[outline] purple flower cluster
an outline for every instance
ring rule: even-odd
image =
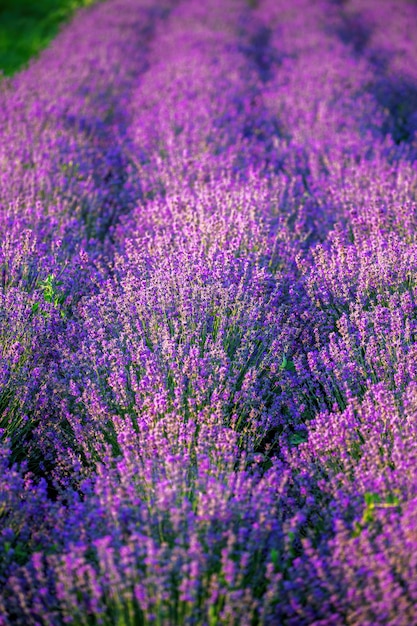
[[[416,6],[406,0],[293,0],[181,0],[110,0],[81,11],[44,54],[21,74],[0,83],[0,347],[0,626],[22,625],[297,626],[407,626],[417,622],[416,550],[417,506],[417,144]]]

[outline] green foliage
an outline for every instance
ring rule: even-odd
[[[44,301],[50,303],[56,308],[61,308],[66,299],[67,295],[58,289],[63,283],[55,278],[55,274],[50,274],[44,280],[39,283],[39,287],[43,293]],[[40,302],[35,302],[32,306],[32,313],[35,314],[39,312],[45,317],[48,317],[48,313],[40,309]],[[65,318],[65,311],[61,309],[60,312],[61,317]]]
[[[283,371],[288,371],[295,372],[295,366],[293,361],[289,359],[288,360],[286,356],[284,353],[282,361],[280,365],[280,369]]]
[[[296,433],[292,433],[289,437],[290,444],[293,446],[297,446],[301,444],[306,442],[308,437],[306,433],[294,432]]]
[[[0,68],[6,76],[10,76],[23,67],[28,61],[46,47],[56,35],[62,23],[70,18],[78,8],[92,5],[96,0],[0,0]]]
[[[45,301],[51,303],[55,306],[58,306],[64,303],[66,297],[65,294],[60,293],[57,287],[63,284],[62,281],[55,281],[55,274],[49,274],[47,278],[40,283],[40,287],[43,292],[44,298]]]
[[[375,513],[377,509],[387,509],[398,508],[400,505],[400,500],[396,495],[392,494],[388,495],[384,502],[377,493],[366,492],[364,495],[365,506],[361,520],[355,523],[353,536],[359,536],[364,529],[375,521]]]

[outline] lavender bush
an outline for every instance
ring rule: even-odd
[[[0,362],[0,625],[237,626],[409,625],[417,622],[415,573],[417,396],[417,168],[415,42],[416,5],[407,1],[215,0],[110,0],[81,11],[48,49],[22,73],[1,81]]]

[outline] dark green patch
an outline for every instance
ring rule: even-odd
[[[51,41],[56,35],[62,23],[69,19],[78,8],[92,5],[97,0],[0,0],[0,68],[6,76],[10,76],[27,64],[28,60],[37,55],[42,49],[46,48]]]

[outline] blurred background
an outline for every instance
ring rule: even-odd
[[[78,8],[92,4],[97,0],[0,0],[0,70],[4,75],[9,76],[25,66],[31,57],[36,56],[54,38],[62,24],[68,20]]]

